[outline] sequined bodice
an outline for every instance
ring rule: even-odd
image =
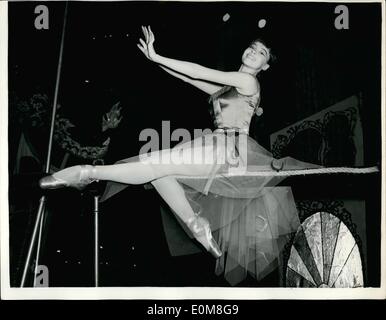
[[[241,94],[233,87],[228,90],[213,98],[212,102],[213,104],[213,114],[215,128],[232,128],[241,129],[242,131],[249,132],[249,130],[251,119],[258,106],[260,99],[260,92],[249,96]]]

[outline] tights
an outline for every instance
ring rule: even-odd
[[[167,164],[163,163],[153,164],[155,163],[137,161],[133,162],[102,166],[89,167],[87,171],[90,178],[98,180],[105,180],[118,182],[128,184],[142,184],[151,182],[161,196],[176,214],[186,223],[192,218],[195,214],[186,197],[182,187],[173,176],[176,175],[207,175],[213,166],[209,164]],[[57,178],[63,179],[67,181],[79,178],[79,170],[73,170],[73,168],[68,168],[53,174]]]

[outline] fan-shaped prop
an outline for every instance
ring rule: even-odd
[[[324,212],[320,212],[314,214],[305,220],[299,228],[295,236],[287,265],[286,276],[286,287],[333,287],[346,288],[363,287],[363,275],[361,258],[358,246],[353,236],[345,224],[334,215]]]

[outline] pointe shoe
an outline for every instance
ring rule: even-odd
[[[91,170],[94,170],[94,167],[89,165],[81,165],[79,166],[75,166],[70,169],[73,170],[78,171],[78,178],[72,179],[74,181],[68,181],[58,178],[53,175],[48,176],[44,177],[39,180],[39,184],[40,188],[45,189],[57,189],[67,187],[71,187],[75,188],[79,190],[83,190],[87,185],[97,180],[90,177]]]
[[[199,241],[205,248],[209,252],[217,259],[222,255],[221,250],[216,242],[213,237],[211,232],[209,223],[207,219],[200,217],[196,216],[189,219],[187,223],[188,228],[190,229],[197,241]]]

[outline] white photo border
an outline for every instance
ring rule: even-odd
[[[365,299],[386,299],[385,233],[386,229],[385,208],[385,174],[382,170],[381,205],[381,279],[379,288],[334,289],[326,288],[321,289],[283,288],[232,288],[204,287],[200,288],[194,287],[148,287],[82,288],[10,288],[9,249],[8,185],[8,3],[1,1],[0,6],[0,214],[1,268],[1,298],[8,300],[37,300],[44,299],[83,300],[116,299],[139,300],[188,300],[193,299],[200,300],[213,299],[236,300],[299,299],[324,299],[328,300]],[[382,51],[381,55],[382,61],[381,107],[382,143],[382,168],[386,168],[385,151],[385,129],[385,60],[385,1],[375,1],[355,0],[351,3],[382,3]],[[334,3],[348,2],[343,0],[327,1],[318,1],[311,2],[319,3],[327,2]],[[310,2],[301,0],[295,1],[282,0],[279,2]],[[183,0],[187,2],[195,2],[192,0]],[[246,2],[261,2],[259,1],[242,1]],[[206,2],[216,2],[214,1],[202,1]]]

